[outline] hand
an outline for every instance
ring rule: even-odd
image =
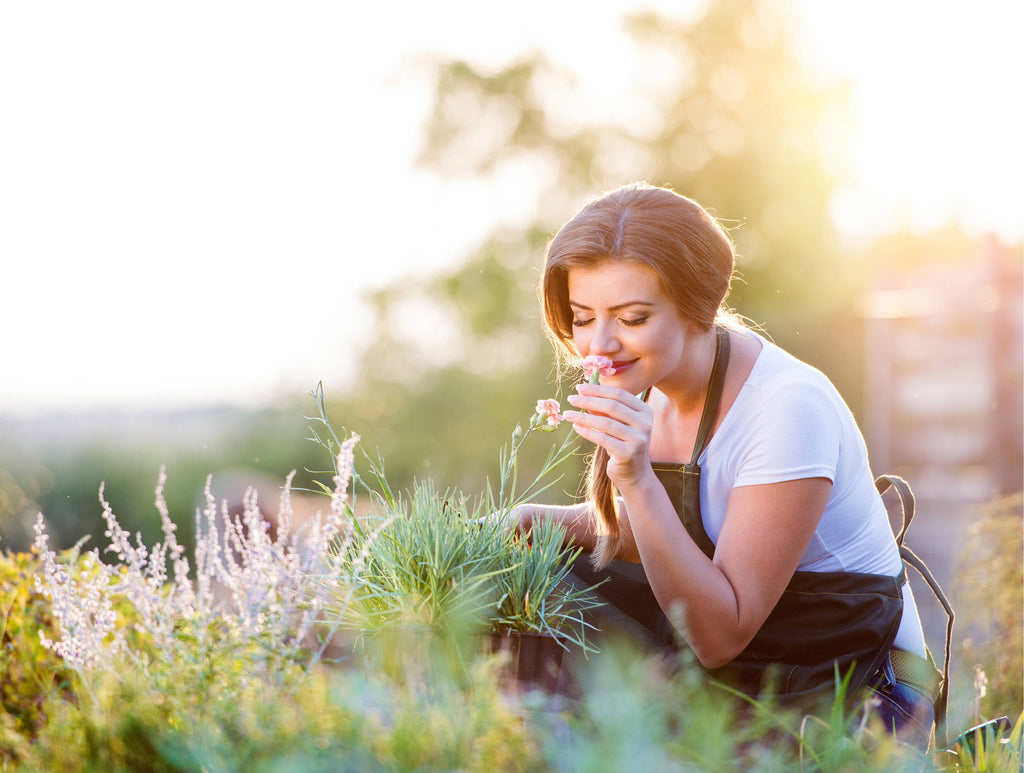
[[[579,394],[567,396],[567,401],[580,411],[565,411],[563,416],[580,436],[604,448],[609,453],[608,476],[619,488],[637,480],[650,469],[649,453],[653,416],[650,406],[635,396],[617,387],[584,383],[577,387]]]
[[[532,529],[533,513],[533,505],[525,504],[516,507],[509,511],[495,511],[477,519],[475,522],[481,525],[496,522],[501,523],[517,533],[527,533]]]
[[[517,534],[529,534],[532,528],[534,510],[534,506],[530,504],[524,504],[513,508],[509,515],[509,524]]]

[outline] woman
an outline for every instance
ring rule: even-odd
[[[869,468],[865,444],[849,410],[828,379],[727,315],[723,307],[735,265],[731,241],[719,224],[695,202],[666,189],[640,184],[620,188],[585,206],[550,242],[541,289],[547,331],[564,355],[612,360],[598,384],[581,383],[564,415],[581,437],[597,445],[591,462],[589,502],[569,507],[526,505],[515,512],[521,530],[541,518],[560,519],[573,542],[592,552],[597,577],[611,576],[607,597],[658,637],[669,639],[668,620],[713,675],[750,693],[760,692],[771,679],[778,693],[803,696],[833,685],[836,665],[879,693],[882,718],[905,740],[927,747],[933,719],[929,682],[932,677],[919,618],[884,507]]]

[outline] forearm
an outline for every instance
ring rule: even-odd
[[[725,519],[717,540],[714,561],[706,557],[682,526],[666,493],[652,473],[621,489],[630,511],[632,531],[648,577],[658,602],[680,629],[705,667],[721,666],[735,658],[754,637],[778,601],[797,568],[825,508],[833,484],[826,478],[810,478],[734,488],[730,494]]]
[[[597,539],[593,525],[592,510],[589,503],[584,502],[574,505],[564,506],[530,503],[516,507],[515,514],[517,528],[522,531],[528,531],[533,525],[541,520],[552,520],[566,531],[566,543],[583,548],[584,552],[594,550]]]
[[[705,555],[686,531],[664,489],[652,473],[649,479],[643,479],[621,490],[625,506],[630,514],[631,542],[644,569],[658,603],[704,665],[713,668],[728,662],[738,655],[756,632],[756,628],[744,623],[740,614],[737,593],[721,568]]]

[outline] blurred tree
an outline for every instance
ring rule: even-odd
[[[846,88],[816,83],[796,58],[790,37],[793,20],[784,4],[770,0],[716,0],[692,21],[680,21],[649,13],[627,19],[626,28],[651,76],[636,90],[642,104],[625,110],[621,120],[600,122],[582,116],[570,79],[541,55],[530,55],[493,73],[463,61],[435,62],[435,93],[420,162],[443,175],[489,176],[518,164],[539,170],[536,221],[524,228],[500,227],[459,268],[425,283],[396,282],[376,295],[377,328],[364,357],[359,388],[334,406],[334,412],[364,426],[362,434],[372,444],[382,445],[396,484],[428,471],[447,485],[463,485],[480,476],[479,462],[491,463],[491,449],[546,390],[542,383],[552,375],[550,351],[541,334],[536,289],[544,243],[585,199],[614,186],[641,179],[668,186],[703,203],[731,228],[740,258],[731,304],[793,353],[825,370],[857,402],[860,358],[842,344],[859,341],[852,302],[859,289],[839,247],[827,207],[840,171],[834,163],[836,127],[842,125]],[[449,321],[442,345],[421,349],[410,331],[430,318],[427,308]],[[431,361],[440,349],[448,357],[435,372]]]

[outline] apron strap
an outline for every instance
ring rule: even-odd
[[[909,565],[916,569],[931,590],[947,616],[945,635],[942,680],[935,701],[936,740],[938,744],[945,744],[949,681],[949,667],[954,619],[954,611],[939,584],[923,560],[904,544],[906,533],[915,514],[915,499],[907,480],[895,475],[883,475],[876,478],[875,485],[881,495],[891,488],[895,490],[901,509],[902,523],[896,539],[904,565]]]
[[[946,726],[948,702],[949,680],[949,668],[953,626],[954,622],[954,612],[950,603],[936,580],[924,562],[905,545],[900,545],[900,555],[904,562],[914,567],[929,586],[938,601],[945,611],[947,618],[945,633],[942,679],[934,704],[935,710],[935,727],[937,743],[944,745],[946,741]]]
[[[719,409],[730,352],[730,338],[728,330],[718,327],[716,333],[716,352],[702,414],[694,444],[692,460],[689,464],[652,462],[652,467],[668,494],[683,525],[700,549],[710,558],[714,555],[715,545],[707,534],[702,521],[700,509],[700,468],[697,462],[709,442],[710,431]],[[646,400],[650,390],[647,390],[642,397]]]
[[[906,533],[915,515],[915,499],[908,482],[901,477],[894,475],[881,475],[874,481],[879,494],[884,494],[891,486],[895,491],[900,505],[902,521],[900,530],[896,536],[897,545],[902,547]]]
[[[717,415],[724,386],[724,382],[730,354],[730,336],[727,329],[719,327],[717,331],[716,352],[706,397],[690,463],[695,466],[708,443],[711,428]]]
[[[690,463],[691,468],[696,466],[699,457],[708,444],[710,431],[718,412],[724,387],[724,382],[730,355],[731,338],[727,329],[718,326],[716,337],[716,351],[707,393]],[[643,402],[647,402],[652,388],[648,387],[639,397]]]

